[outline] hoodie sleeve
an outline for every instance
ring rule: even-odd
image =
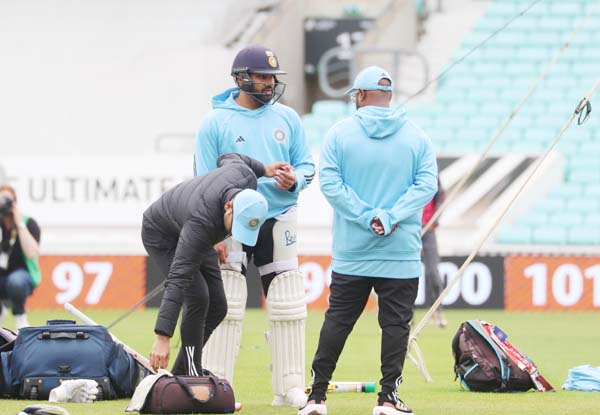
[[[217,160],[219,155],[218,142],[218,135],[219,135],[217,123],[211,118],[208,115],[202,122],[196,138],[194,157],[194,172],[197,177],[217,168]]]
[[[417,165],[413,183],[407,190],[398,200],[393,207],[389,210],[380,218],[385,230],[385,235],[388,235],[394,225],[399,223],[421,210],[426,204],[432,200],[437,190],[437,167],[436,158],[430,140],[426,137],[424,137],[420,156]]]
[[[217,167],[221,167],[231,162],[242,162],[248,166],[253,172],[257,178],[263,177],[265,173],[265,168],[263,163],[248,156],[237,153],[227,153],[219,157],[217,161]]]
[[[320,189],[336,213],[340,214],[347,220],[358,223],[364,227],[370,229],[370,222],[376,216],[386,213],[379,209],[375,209],[361,199],[352,188],[345,184],[341,171],[341,167],[342,161],[339,156],[337,141],[337,136],[332,128],[328,133],[322,148],[319,163],[319,169]]]
[[[294,168],[296,175],[296,184],[290,191],[297,193],[306,188],[311,183],[314,178],[315,172],[315,167],[307,140],[306,134],[302,123],[298,115],[294,112],[293,117],[291,121],[292,125],[293,137],[290,149],[290,163]]]

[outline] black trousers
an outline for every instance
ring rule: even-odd
[[[181,335],[181,346],[172,369],[172,374],[195,376],[202,375],[201,361],[203,348],[212,333],[224,318],[227,312],[227,304],[216,251],[212,250],[203,260],[198,270],[194,274],[184,292],[180,331]],[[177,239],[168,236],[145,221],[142,227],[142,240],[149,256],[166,280],[169,273],[177,245]],[[163,307],[161,302],[160,317]]]
[[[432,229],[422,236],[422,260],[425,266],[426,300],[425,305],[429,307],[437,300],[443,288],[438,269],[438,265],[440,261],[435,230]]]
[[[381,350],[381,395],[395,392],[402,379],[402,372],[407,350],[409,334],[409,323],[412,319],[414,302],[416,298],[419,278],[402,279],[363,277],[340,274],[332,271],[332,282],[330,288],[330,302],[320,334],[318,348],[312,364],[313,378],[312,392],[309,399],[324,400],[327,387],[347,338],[365,307],[372,289],[377,293],[379,306],[378,319],[382,331]]]

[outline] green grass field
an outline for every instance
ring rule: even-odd
[[[428,384],[407,358],[400,395],[417,415],[450,414],[462,415],[503,414],[581,414],[600,413],[600,395],[587,392],[573,392],[560,390],[570,368],[582,364],[600,365],[600,315],[596,313],[506,313],[498,311],[446,311],[450,323],[447,329],[428,327],[420,334],[419,343],[434,382]],[[450,341],[459,325],[463,320],[475,318],[486,320],[503,328],[509,335],[509,340],[532,358],[538,365],[542,373],[559,392],[553,393],[528,392],[505,394],[463,392],[454,378]],[[241,352],[237,362],[235,383],[236,399],[245,405],[242,413],[247,415],[296,414],[292,408],[270,406],[271,396],[268,348],[264,340],[264,332],[267,326],[265,312],[261,310],[249,310],[245,321]],[[380,336],[375,312],[367,312],[361,317],[349,339],[340,359],[333,381],[378,381]],[[113,333],[138,351],[148,354],[153,339],[152,331],[156,310],[136,312],[113,328]],[[376,394],[354,393],[329,394],[327,403],[329,414],[351,415],[370,414],[376,400]],[[122,413],[127,404],[126,400],[87,404],[62,404],[72,415],[95,414],[104,415]],[[323,312],[310,312],[307,326],[307,374],[314,354],[323,317]],[[0,401],[0,414],[14,415],[31,402],[12,400]],[[43,324],[46,318],[65,318],[70,316],[61,312],[38,312],[30,312],[30,323]],[[108,324],[121,313],[114,311],[95,312],[89,311],[89,315],[100,323]],[[417,320],[424,314],[421,310],[417,315]]]

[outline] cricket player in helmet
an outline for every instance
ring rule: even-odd
[[[296,209],[299,193],[312,182],[315,168],[300,118],[294,110],[278,102],[286,86],[277,78],[286,73],[280,69],[278,60],[273,50],[260,46],[250,46],[241,50],[234,59],[231,71],[235,86],[212,98],[213,109],[202,120],[195,147],[195,167],[197,176],[216,168],[216,161],[221,154],[232,152],[248,155],[264,163],[279,161],[288,163],[289,167],[279,170],[274,178],[260,179],[257,190],[267,199],[269,206],[268,218],[261,228],[256,247],[245,246],[229,239],[215,247],[221,260],[221,268],[228,305],[228,312],[225,319],[213,334],[204,351],[203,366],[233,382],[234,364],[239,348],[247,295],[247,287],[245,278],[247,261],[252,258],[259,271],[266,299],[269,330],[267,337],[271,354],[272,384],[274,395],[273,405],[301,407],[305,404],[305,329],[306,311],[303,275],[298,271],[296,228]]]

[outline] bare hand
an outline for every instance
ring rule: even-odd
[[[383,226],[379,218],[378,217],[374,217],[371,221],[371,227],[376,234],[381,236],[384,235],[385,231]]]
[[[292,166],[285,162],[274,162],[272,163],[266,164],[264,165],[265,171],[264,177],[273,177],[277,174],[278,170],[284,170],[290,168],[292,168]]]
[[[219,260],[220,264],[223,264],[227,262],[228,252],[227,246],[225,242],[221,242],[214,245],[214,248],[217,253]]]
[[[169,337],[157,334],[150,355],[150,364],[155,371],[161,368],[166,369],[169,363],[170,341]]]
[[[379,235],[383,235],[385,234],[385,230],[381,221],[378,217],[374,217],[371,222],[371,228]],[[393,225],[391,230],[390,233],[391,234],[398,228],[398,224],[394,224],[396,225]]]
[[[276,187],[281,190],[288,190],[294,186],[296,182],[296,175],[294,171],[292,166],[288,164],[285,168],[279,168],[275,175]]]

